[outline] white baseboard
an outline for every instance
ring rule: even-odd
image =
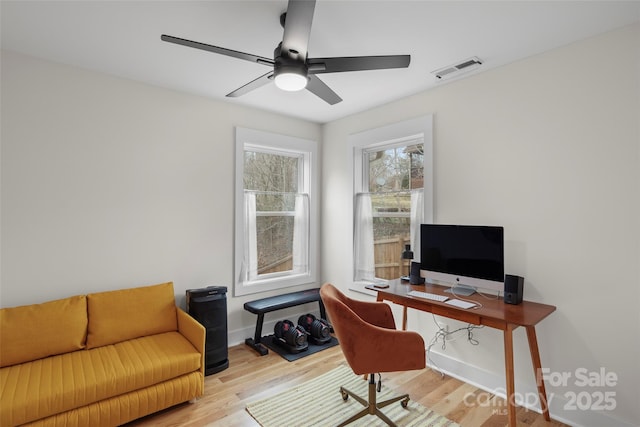
[[[228,331],[228,343],[229,347],[244,343],[246,338],[254,338],[255,327],[251,329],[247,328],[233,331]]]
[[[465,382],[495,395],[506,398],[505,381],[505,376],[496,374],[468,364],[444,354],[430,351],[428,365],[433,369]],[[599,427],[603,426],[634,427],[633,424],[615,418],[609,413],[599,411],[571,409],[570,401],[563,395],[554,394],[547,389],[547,396],[551,418],[569,425],[577,427]],[[537,396],[537,389],[532,377],[532,383],[523,384],[516,382],[515,388],[518,405],[537,412],[542,413]],[[479,404],[491,404],[485,399],[478,399]],[[505,410],[503,406],[495,408],[497,410]]]

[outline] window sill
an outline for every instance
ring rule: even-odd
[[[363,294],[374,297],[377,297],[377,292],[373,290],[369,289],[368,289],[364,286],[370,285],[374,282],[369,282],[357,281],[359,282],[354,282],[349,285],[348,289],[351,291],[357,292]]]
[[[304,273],[300,274],[295,274],[243,283],[236,283],[234,290],[234,296],[241,296],[267,292],[290,287],[316,284],[315,276],[309,273]]]

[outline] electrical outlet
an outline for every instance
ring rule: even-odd
[[[443,323],[442,328],[446,334],[445,337],[446,342],[447,341],[450,341],[454,339],[454,337],[451,333],[450,335],[450,328],[448,324],[444,324]]]

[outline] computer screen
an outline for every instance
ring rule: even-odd
[[[421,275],[428,282],[451,286],[463,286],[503,291],[504,285],[504,228],[497,226],[458,225],[431,224],[421,224]]]

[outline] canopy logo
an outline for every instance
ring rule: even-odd
[[[616,391],[605,389],[615,387],[618,381],[618,375],[602,367],[597,371],[590,371],[585,368],[578,368],[573,371],[552,371],[543,367],[538,373],[537,378],[538,384],[544,380],[546,384],[552,387],[572,387],[572,389],[562,394],[564,402],[563,410],[577,410],[610,411],[616,409]],[[506,415],[509,401],[495,397],[497,395],[506,395],[506,391],[501,388],[492,393],[486,392],[467,393],[463,400],[466,406],[492,407],[492,413],[500,415]],[[551,403],[554,398],[561,394],[549,393],[547,402],[541,402],[538,392],[516,393],[509,398],[512,403],[529,407],[539,407],[543,409]]]

